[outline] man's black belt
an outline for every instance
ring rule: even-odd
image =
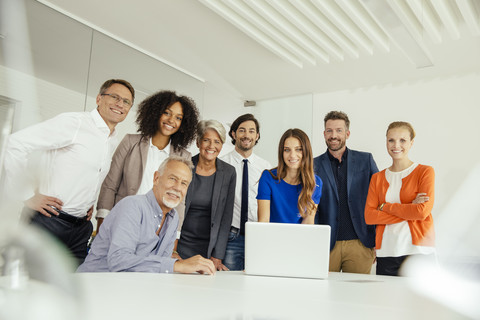
[[[51,215],[58,218],[71,223],[79,225],[80,224],[82,224],[86,222],[87,216],[79,218],[71,215],[62,210],[55,209],[56,212],[57,210],[58,215]]]

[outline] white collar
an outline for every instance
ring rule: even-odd
[[[108,130],[109,136],[111,137],[115,137],[117,133],[115,127],[114,129],[110,134],[110,129],[104,119],[103,119],[98,111],[98,108],[96,108],[90,112],[90,114],[95,124],[99,129],[104,130]]]
[[[154,138],[150,137],[149,139],[149,143],[150,147],[160,151],[164,151],[167,155],[170,155],[171,145],[171,138],[170,140],[166,147],[165,148],[161,150],[157,148],[154,144],[153,146],[152,139]]]

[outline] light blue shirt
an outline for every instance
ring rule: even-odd
[[[113,208],[103,223],[98,234],[93,242],[91,249],[83,264],[78,267],[77,272],[118,272],[122,271],[133,272],[172,273],[176,259],[171,258],[178,224],[178,215],[174,209],[168,212],[163,226],[158,237],[156,233],[160,225],[162,217],[162,211],[151,189],[147,194],[130,196],[123,199]]]

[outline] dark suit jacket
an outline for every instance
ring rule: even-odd
[[[371,177],[378,169],[371,153],[361,152],[349,149],[347,160],[347,182],[348,204],[354,228],[359,239],[365,247],[372,248],[375,246],[375,226],[366,224],[364,216],[365,205]],[[330,159],[326,153],[314,158],[314,172],[323,180],[322,194],[315,219],[316,224],[331,225],[331,251],[333,248],[337,239],[338,225],[338,195],[336,182],[331,167]]]
[[[216,161],[216,172],[212,197],[211,222],[210,239],[206,258],[214,257],[218,259],[223,259],[224,257],[233,214],[236,180],[236,172],[234,167],[227,163],[217,158]],[[192,193],[195,192],[195,175],[194,175],[187,192],[185,203],[185,219],[188,219],[188,213],[190,206]],[[199,154],[191,158],[194,165],[193,172],[194,174],[199,160]]]

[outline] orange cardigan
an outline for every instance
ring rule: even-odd
[[[402,180],[402,186],[400,192],[400,203],[385,203],[385,195],[389,186],[385,176],[385,170],[374,174],[371,179],[365,209],[365,220],[367,224],[376,225],[376,249],[380,249],[386,224],[392,224],[407,221],[409,226],[412,237],[413,245],[434,246],[434,237],[433,220],[431,212],[434,204],[434,182],[435,176],[433,168],[429,166],[419,164],[409,175]],[[429,197],[429,201],[421,204],[413,204],[412,202],[418,193],[426,193]],[[385,204],[382,211],[377,209],[381,203]]]

